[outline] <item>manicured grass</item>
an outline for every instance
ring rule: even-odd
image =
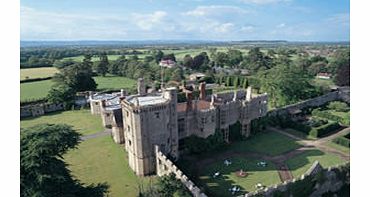
[[[350,154],[350,148],[337,144],[331,141],[329,141],[325,144],[328,145],[330,147],[331,147],[345,153]]]
[[[237,142],[230,145],[230,149],[235,150],[233,151],[248,152],[254,152],[272,155],[272,156],[281,154],[285,152],[299,148],[301,146],[299,143],[292,139],[276,132],[270,132],[266,132],[260,133],[253,136],[249,139],[244,141]]]
[[[25,83],[21,83],[20,86],[20,96],[21,94],[20,100],[22,101],[38,99],[45,98],[47,95],[49,90],[50,90],[53,83],[51,80],[45,80],[41,81],[31,82]]]
[[[295,130],[291,128],[288,128],[284,129],[285,132],[293,135],[306,140],[311,140],[318,139],[314,137],[303,132]]]
[[[23,83],[20,84],[21,90],[21,101],[22,101],[45,98],[47,95],[53,84],[52,80],[44,80],[42,81]],[[110,90],[115,89],[113,90],[126,89],[131,89],[136,85],[136,81],[128,78],[117,76],[108,76],[104,77],[98,76],[99,77],[94,77],[95,82],[99,85],[97,87],[99,91],[104,90]]]
[[[155,182],[155,177],[149,178],[141,178],[135,175],[128,164],[127,154],[122,146],[114,143],[110,136],[105,137],[91,139],[81,142],[77,149],[69,151],[64,157],[65,161],[69,164],[69,168],[74,176],[82,182],[88,185],[93,183],[97,184],[106,182],[110,186],[109,191],[109,196],[116,197],[121,197],[125,196],[130,197],[137,197],[139,184],[148,184],[151,178]]]
[[[271,162],[266,162],[269,164],[265,167],[258,167],[256,163],[262,160],[251,159],[249,158],[246,159],[242,158],[231,158],[232,165],[228,166],[224,165],[223,161],[219,161],[211,165],[206,167],[201,173],[199,178],[202,184],[206,186],[208,192],[213,196],[232,196],[228,188],[232,188],[235,185],[241,187],[242,191],[237,194],[239,195],[256,190],[255,185],[258,183],[268,186],[280,183],[280,179],[275,167]],[[240,169],[247,172],[248,176],[243,178],[235,175],[235,171],[240,171]],[[213,174],[216,172],[220,172],[222,176],[213,179]]]
[[[37,117],[29,118],[21,120],[21,128],[33,126],[38,124],[47,123],[54,123],[52,124],[64,123],[70,125],[72,125],[74,129],[78,132],[84,135],[103,131],[104,129],[102,125],[102,121],[100,116],[90,114],[90,110],[75,110],[73,111],[69,111],[57,112]]]
[[[320,162],[321,165],[325,168],[339,164],[344,163],[344,160],[343,160],[338,156],[320,151],[321,150],[308,150],[303,153],[286,161],[286,163],[291,171],[294,177],[298,177],[305,173],[312,165],[316,160]]]
[[[57,71],[59,70],[54,67],[44,67],[40,68],[34,68],[20,69],[20,80],[28,79],[41,78],[52,77],[55,73],[59,72]]]
[[[98,85],[97,89],[99,90],[116,89],[114,90],[123,89],[131,89],[135,87],[136,85],[136,81],[125,77],[115,76],[109,76],[103,77],[99,76],[94,78],[95,81]]]

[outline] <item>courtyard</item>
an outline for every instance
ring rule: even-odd
[[[283,129],[271,128],[267,128],[266,131],[259,133],[247,140],[233,143],[218,151],[210,152],[199,155],[195,155],[187,156],[178,163],[180,167],[185,173],[190,175],[199,186],[207,193],[212,196],[235,196],[247,193],[299,177],[307,171],[316,160],[325,168],[344,163],[349,160],[349,156],[348,152],[343,151],[332,148],[328,144],[332,139],[348,131],[345,130],[341,131],[331,136],[319,139],[311,139],[301,138]],[[237,188],[239,192],[233,192],[233,188]],[[238,175],[242,171],[246,176]]]

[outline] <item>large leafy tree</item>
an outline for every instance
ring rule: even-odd
[[[335,84],[339,86],[350,86],[350,68],[349,64],[345,65],[341,65],[337,70],[334,80]]]
[[[100,59],[97,63],[95,67],[96,72],[100,75],[104,76],[106,75],[108,71],[109,63],[108,58],[106,54],[103,54],[99,56],[99,60]]]
[[[80,135],[69,126],[64,124],[43,124],[21,130],[20,149],[20,174],[21,196],[25,197],[32,196],[38,196],[42,197],[53,196],[102,196],[107,192],[108,186],[104,184],[84,186],[77,180],[72,177],[62,156],[69,150],[77,147],[80,140]]]
[[[289,104],[294,103],[300,100],[309,98],[317,95],[318,91],[311,84],[312,77],[309,76],[305,70],[300,67],[295,65],[286,64],[282,64],[260,74],[261,84],[261,90],[267,92],[269,95],[270,103],[273,107],[277,107],[282,106]]]
[[[67,105],[71,104],[72,103],[76,92],[70,87],[64,84],[60,84],[62,85],[57,85],[52,87],[49,91],[47,96],[47,100],[51,103],[67,103]]]

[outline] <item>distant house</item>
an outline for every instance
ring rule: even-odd
[[[168,59],[169,60],[161,60],[159,64],[162,68],[163,67],[172,68],[176,66],[176,62],[172,60]]]
[[[322,73],[318,73],[316,76],[316,78],[323,79],[330,79],[331,78],[331,74],[323,72]]]
[[[196,81],[201,79],[206,76],[205,74],[201,73],[194,73],[190,75],[189,74],[189,79],[192,81]]]

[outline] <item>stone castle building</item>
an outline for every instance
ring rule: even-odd
[[[244,90],[206,95],[206,84],[202,82],[199,86],[199,98],[194,98],[193,92],[185,90],[186,98],[186,102],[178,102],[178,92],[177,88],[169,88],[156,92],[147,93],[143,80],[139,79],[137,95],[126,95],[123,90],[119,93],[90,95],[91,114],[101,114],[104,127],[112,127],[112,134],[113,138],[116,143],[124,143],[128,154],[129,164],[136,174],[142,176],[153,174],[156,172],[156,161],[155,146],[159,147],[160,151],[175,160],[180,157],[180,151],[183,145],[184,138],[194,135],[204,138],[214,134],[217,130],[222,132],[225,141],[229,141],[229,127],[237,122],[241,123],[242,129],[241,134],[247,137],[250,135],[251,120],[267,115],[267,94],[257,95],[252,94],[252,90],[250,87]]]

